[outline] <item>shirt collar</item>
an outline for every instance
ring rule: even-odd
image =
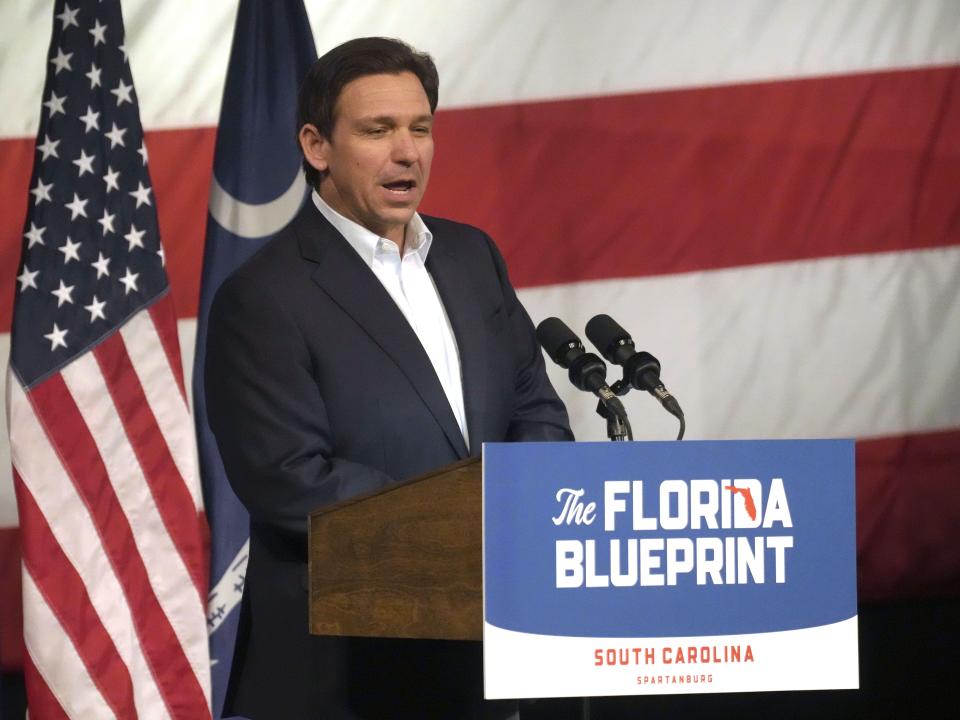
[[[313,189],[312,196],[314,204],[324,217],[339,231],[358,254],[368,267],[372,267],[374,259],[385,252],[384,245],[396,247],[395,243],[379,236],[361,225],[337,212],[324,201],[317,191]],[[432,244],[432,234],[418,213],[414,214],[405,229],[405,247],[407,253],[414,252],[418,254],[422,262],[426,263],[427,255]]]

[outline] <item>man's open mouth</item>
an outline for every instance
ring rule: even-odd
[[[416,186],[416,182],[412,180],[399,180],[383,184],[383,187],[391,191],[399,193],[406,192],[412,189]]]

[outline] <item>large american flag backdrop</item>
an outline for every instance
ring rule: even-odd
[[[950,1],[724,2],[536,2],[314,2],[306,3],[319,53],[355,35],[399,36],[435,55],[442,79],[433,173],[424,210],[479,225],[493,234],[507,258],[515,285],[535,321],[555,314],[579,331],[594,313],[609,312],[662,362],[664,380],[684,405],[688,438],[857,437],[859,588],[863,600],[940,595],[960,591],[960,558],[954,537],[960,524],[960,4]],[[139,97],[155,198],[186,367],[191,361],[213,151],[236,2],[124,1],[129,58]],[[0,5],[3,33],[0,130],[0,325],[8,333],[28,202],[47,59],[50,9],[42,0]],[[0,577],[3,665],[19,666],[19,537],[12,478],[5,469],[0,477]],[[671,439],[677,429],[651,398],[632,395],[625,399],[638,438]],[[605,430],[591,403],[552,368],[580,439],[602,439]]]

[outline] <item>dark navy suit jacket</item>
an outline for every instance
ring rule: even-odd
[[[412,328],[376,277],[342,237],[309,201],[291,224],[223,283],[210,313],[205,378],[209,417],[229,479],[251,516],[250,553],[226,711],[254,718],[375,717],[468,717],[480,690],[479,646],[475,643],[320,638],[308,635],[306,567],[306,517],[311,510],[424,473],[468,456],[467,448],[434,369]],[[502,258],[490,238],[474,227],[424,216],[434,238],[426,263],[454,329],[460,356],[471,455],[479,455],[483,441],[572,440],[566,411],[549,383],[530,319],[511,288]]]

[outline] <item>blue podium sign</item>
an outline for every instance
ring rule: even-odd
[[[854,445],[852,440],[485,444],[483,452],[484,589],[484,665],[486,698],[508,698],[858,688],[855,528]]]

